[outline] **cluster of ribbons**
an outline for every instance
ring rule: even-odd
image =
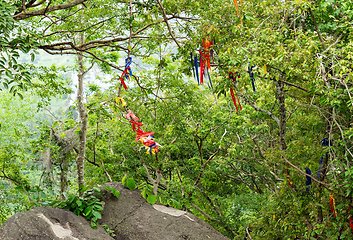
[[[136,137],[135,142],[139,142],[143,144],[143,148],[142,146],[141,149],[145,149],[147,154],[155,154],[159,151],[158,147],[162,147],[161,145],[156,142],[154,136],[153,137],[154,132],[145,132],[140,128],[144,125],[139,121],[139,119],[131,110],[127,110],[127,114],[126,117],[132,125],[132,128],[135,133],[136,131]],[[121,103],[122,107],[126,107],[126,102],[123,98],[117,97],[116,99],[116,103]]]
[[[154,135],[153,137],[154,132],[146,132],[142,131],[140,127],[144,126],[143,125],[140,121],[139,123],[139,118],[134,115],[131,110],[127,110],[128,114],[126,116],[127,120],[128,119],[132,125],[133,131],[136,132],[136,137],[135,142],[139,142],[143,144],[143,148],[142,146],[141,149],[145,149],[147,154],[155,154],[160,150],[157,148],[162,146],[153,140],[155,140]]]
[[[207,36],[203,41],[203,49],[198,50],[200,55],[198,61],[198,57],[197,54],[193,55],[193,53],[190,54],[193,73],[194,77],[197,81],[199,85],[204,83],[204,77],[209,79],[209,83],[208,85],[210,89],[212,88],[213,90],[213,87],[211,79],[209,72],[211,69],[211,57],[213,62],[213,51],[214,50],[210,49],[213,44],[213,40],[211,39],[209,40]],[[200,69],[200,75],[199,72],[199,67]]]
[[[234,105],[235,105],[237,112],[238,114],[239,112],[236,100],[238,101],[239,106],[240,110],[242,110],[242,106],[241,105],[238,97],[237,94],[234,94],[233,88],[231,87],[230,86],[230,91]],[[233,80],[234,84],[236,84],[237,78],[237,77],[240,78],[240,74],[229,72],[229,78]],[[235,96],[236,96],[236,98],[235,100]]]
[[[132,62],[132,58],[130,57],[129,57],[125,59],[125,69],[122,74],[120,80],[125,90],[127,90],[127,87],[124,80],[124,75],[126,79],[129,79],[129,76],[132,76],[132,71],[130,66]]]

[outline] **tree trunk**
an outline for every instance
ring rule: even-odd
[[[77,52],[78,58],[78,64],[79,68],[78,75],[78,83],[77,98],[79,114],[81,122],[79,136],[79,150],[78,155],[76,160],[78,179],[79,194],[81,197],[82,193],[81,191],[85,184],[84,177],[84,167],[85,151],[86,145],[87,123],[87,114],[83,101],[83,87],[84,75],[83,56],[82,52]],[[80,42],[83,43],[83,34],[81,34],[80,39],[81,37]]]
[[[60,166],[61,173],[60,174],[60,194],[62,201],[66,200],[64,194],[64,192],[66,192],[68,188],[68,177],[67,177],[69,165],[68,153],[64,153],[62,157],[62,160]]]

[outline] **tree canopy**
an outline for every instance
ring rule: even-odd
[[[122,182],[131,189],[138,188],[149,203],[157,202],[194,213],[230,239],[352,239],[353,159],[353,118],[352,32],[353,2],[340,0],[316,1],[298,0],[288,1],[230,0],[226,1],[184,0],[121,0],[117,1],[53,0],[3,0],[0,4],[0,172],[1,183],[0,224],[14,213],[57,200],[66,201],[69,196],[109,181]],[[42,59],[56,59],[69,56],[72,61],[65,65],[49,60],[52,66],[44,65]]]

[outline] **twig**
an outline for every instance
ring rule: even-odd
[[[167,17],[165,11],[165,10],[162,5],[160,1],[161,0],[157,0],[158,3],[163,13],[163,17],[168,28],[170,34],[173,39],[178,46],[180,49],[181,47],[181,46],[175,37],[168,22]]]

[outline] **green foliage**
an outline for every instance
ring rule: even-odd
[[[80,215],[84,217],[91,222],[92,228],[97,228],[97,220],[102,219],[101,212],[103,209],[103,203],[96,195],[102,196],[99,188],[95,187],[90,190],[85,190],[81,197],[77,195],[73,194],[69,195],[66,201],[62,201],[54,200],[50,205],[54,207],[58,207],[63,209],[67,209],[73,212],[78,215]],[[106,187],[106,190],[111,190],[111,191],[115,197],[119,198],[119,191],[111,187]]]
[[[106,231],[107,233],[113,237],[117,236],[115,235],[113,230],[109,229],[110,228],[106,225],[102,225],[102,226]]]

